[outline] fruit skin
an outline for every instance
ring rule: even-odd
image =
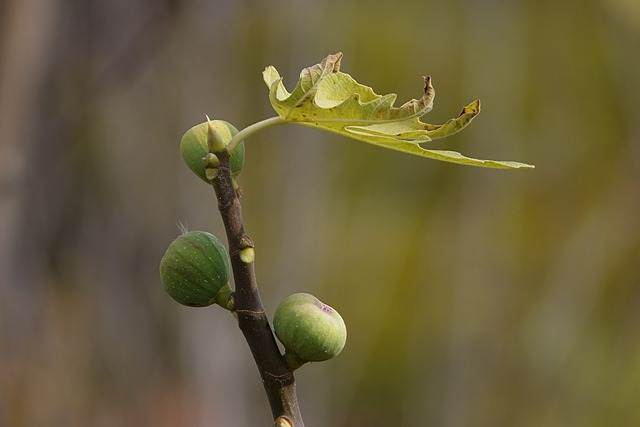
[[[226,249],[219,239],[210,233],[202,231],[189,231],[175,239],[169,246],[160,262],[160,276],[166,291],[173,299],[181,304],[192,307],[202,307],[217,303],[228,309],[229,299],[231,289],[229,284],[230,262]]]
[[[182,137],[180,145],[180,151],[183,158],[189,168],[204,181],[209,183],[205,173],[205,168],[203,159],[209,151],[207,143],[208,125],[207,121],[191,127]],[[228,122],[220,120],[211,120],[212,125],[218,133],[225,144],[228,144],[232,137],[238,133],[238,130]],[[233,177],[237,177],[241,170],[244,162],[244,156],[245,152],[244,141],[241,141],[232,154],[230,160],[230,164]]]
[[[275,313],[273,322],[275,334],[285,347],[285,356],[290,366],[295,369],[307,362],[316,362],[330,359],[338,355],[345,346],[347,333],[345,324],[341,316],[332,308],[324,304],[314,296],[306,293],[295,293],[282,300]]]

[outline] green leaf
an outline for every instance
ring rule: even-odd
[[[369,87],[360,84],[349,75],[339,71],[342,53],[328,56],[320,63],[302,70],[297,84],[291,93],[287,91],[277,70],[271,65],[262,72],[264,80],[269,89],[269,98],[272,106],[283,121],[314,127],[333,132],[368,143],[411,154],[455,163],[494,168],[533,168],[534,166],[517,162],[485,160],[470,158],[454,151],[425,149],[420,144],[451,135],[465,128],[480,111],[480,101],[476,100],[464,108],[458,117],[452,119],[441,125],[428,124],[418,120],[432,109],[435,92],[429,76],[423,77],[425,85],[424,94],[418,99],[413,99],[395,108],[396,94],[378,95]]]

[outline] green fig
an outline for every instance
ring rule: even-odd
[[[305,293],[297,293],[289,296],[282,301],[275,312],[273,323],[275,333],[278,338],[285,348],[285,357],[290,367],[296,369],[307,362],[316,362],[330,359],[338,355],[342,350],[346,342],[347,333],[345,323],[336,310],[318,300],[315,296]]]
[[[180,151],[183,158],[189,168],[204,181],[209,183],[205,171],[204,157],[209,153],[207,141],[208,129],[208,123],[204,122],[190,128],[182,137],[180,145]],[[238,130],[228,122],[220,120],[213,120],[210,122],[225,144],[228,144],[232,137],[238,133]],[[244,162],[245,147],[243,140],[236,148],[232,154],[230,160],[231,171],[234,178],[240,173]]]
[[[230,268],[230,260],[225,248],[218,238],[208,232],[200,231],[189,231],[176,238],[169,246],[160,262],[160,276],[166,291],[173,299],[181,304],[192,307],[202,307],[217,303],[225,308],[230,309],[230,296],[232,291],[229,284]]]

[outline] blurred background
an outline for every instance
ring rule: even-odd
[[[381,94],[398,93],[398,104],[422,94],[422,75],[430,73],[437,93],[434,110],[422,120],[442,124],[475,98],[482,99],[483,112],[466,131],[433,144],[476,157],[534,163],[536,170],[508,171],[464,167],[405,155],[308,128],[292,126],[272,128],[248,140],[246,161],[241,180],[246,230],[256,243],[256,268],[263,301],[270,314],[290,292],[311,292],[340,311],[350,329],[345,351],[331,362],[304,367],[297,374],[300,403],[307,426],[579,427],[640,425],[640,120],[640,3],[633,0],[539,0],[367,1],[7,0],[0,3],[0,427],[63,426],[270,426],[271,416],[253,360],[233,318],[221,310],[182,308],[164,293],[158,275],[159,261],[170,241],[180,233],[178,223],[224,236],[212,190],[186,168],[177,151],[181,135],[206,115],[243,127],[272,115],[261,73],[266,65],[275,65],[292,89],[302,68],[318,63],[328,54],[343,51],[342,70]]]

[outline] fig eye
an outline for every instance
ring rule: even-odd
[[[329,306],[328,306],[323,303],[319,303],[321,304],[320,308],[325,312],[328,313],[332,313],[333,311],[333,309]]]

